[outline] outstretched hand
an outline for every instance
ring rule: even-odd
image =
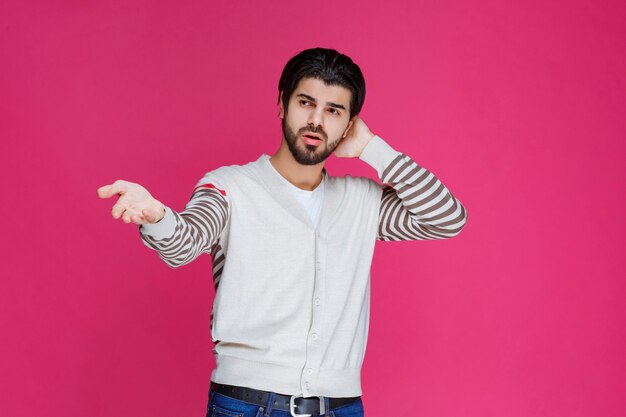
[[[118,180],[111,184],[100,187],[97,191],[98,196],[103,199],[118,195],[120,196],[116,203],[113,207],[111,212],[114,219],[118,219],[121,217],[124,223],[145,224],[149,224],[156,223],[164,217],[165,213],[164,205],[152,197],[150,193],[141,185],[122,180]]]
[[[345,134],[344,137],[334,151],[335,156],[344,158],[359,157],[369,141],[375,136],[362,119],[358,116],[355,116],[352,124]]]

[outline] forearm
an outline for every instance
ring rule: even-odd
[[[139,230],[142,240],[146,246],[156,251],[160,257],[169,266],[174,268],[190,262],[204,252],[209,252],[218,239],[228,217],[228,203],[224,196],[214,189],[201,189],[195,192],[183,211],[177,213],[166,206],[166,214],[159,223],[142,225]]]
[[[363,151],[360,158],[376,169],[382,182],[389,185],[383,190],[379,220],[379,240],[442,239],[453,237],[459,234],[467,220],[467,213],[462,204],[432,172],[420,166],[408,156],[396,151],[380,138],[376,136]]]

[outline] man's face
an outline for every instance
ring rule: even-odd
[[[280,107],[284,137],[292,154],[297,162],[304,165],[313,165],[324,161],[334,150],[345,135],[351,124],[349,113],[349,105],[352,93],[346,87],[325,85],[323,81],[315,78],[303,78],[299,82],[290,99],[286,115],[281,100]]]

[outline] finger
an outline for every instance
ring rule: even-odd
[[[130,215],[130,221],[131,219],[132,223],[139,225],[146,223],[145,219],[141,216],[136,215],[132,215],[131,217]]]
[[[137,210],[132,208],[128,208],[125,214],[129,217],[130,222],[131,222],[135,224],[142,224],[144,223],[144,219],[140,211]]]
[[[131,222],[131,217],[127,210],[122,216],[122,221],[127,224]]]
[[[142,214],[146,220],[147,222],[152,223],[156,222],[156,215],[153,211],[148,209],[144,209],[143,211],[142,209]]]
[[[113,206],[112,211],[112,217],[115,219],[119,219],[123,214],[127,208],[124,204],[121,204],[118,200],[118,203]]]
[[[112,195],[108,194],[110,193],[109,189],[110,187],[108,184],[97,189],[97,194],[99,198],[108,198]]]
[[[349,136],[354,129],[354,124],[350,126],[345,130],[343,135],[342,136],[342,140]]]
[[[137,221],[141,222],[137,224],[141,224],[142,219],[143,217],[139,211],[130,207],[125,211],[124,215],[128,218],[129,222],[136,223],[136,220]]]
[[[122,180],[118,180],[111,184],[100,187],[97,191],[99,198],[108,198],[114,195],[119,194],[123,194],[127,189],[127,183]]]

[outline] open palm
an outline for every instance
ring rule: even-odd
[[[112,209],[112,216],[116,219],[121,218],[126,223],[144,224],[149,223],[157,223],[164,215],[164,205],[157,200],[141,185],[122,180],[118,180],[113,183],[99,188],[97,191],[99,198],[109,198],[115,195],[120,196]]]

